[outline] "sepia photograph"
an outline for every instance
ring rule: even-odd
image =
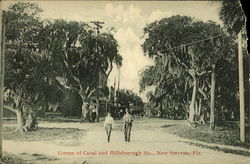
[[[213,164],[250,164],[250,56],[247,49],[247,35],[245,7],[240,0],[215,0],[191,1],[187,0],[145,1],[137,1],[115,0],[111,1],[95,0],[90,1],[72,0],[28,0],[0,0],[0,7],[0,164]]]

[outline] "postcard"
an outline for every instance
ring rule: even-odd
[[[2,0],[0,4],[0,119],[1,126],[0,147],[0,163],[7,164],[123,164],[199,164],[250,164],[250,67],[247,46],[246,18],[241,1],[98,1],[65,1],[45,0],[26,1]]]

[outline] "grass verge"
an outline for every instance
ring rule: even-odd
[[[209,128],[207,125],[199,126],[194,128],[189,126],[185,124],[177,124],[179,125],[167,126],[162,126],[166,132],[176,135],[180,137],[195,140],[204,142],[209,143],[219,144],[223,145],[238,146],[245,148],[250,148],[250,135],[249,137],[250,131],[250,127],[246,128],[246,143],[240,142],[240,135],[239,137],[240,132],[238,127],[237,126],[223,127],[218,127],[213,131],[209,130]]]
[[[7,152],[3,152],[3,157],[0,163],[5,164],[33,164],[35,160],[37,162],[39,161],[45,163],[48,161],[53,161],[58,160],[58,158],[47,156],[48,155],[34,153],[32,154],[25,153],[15,154]]]
[[[249,151],[239,150],[232,149],[223,147],[215,146],[208,145],[194,142],[184,141],[182,142],[184,143],[188,143],[186,144],[197,146],[202,148],[211,149],[217,151],[221,151],[221,152],[234,154],[241,155],[249,157],[250,156],[250,152]]]
[[[16,155],[12,153],[4,152],[3,153],[2,158],[0,162],[0,163],[7,164],[21,164],[25,163],[25,161],[20,155]]]
[[[11,127],[5,126],[3,128],[3,137],[5,140],[24,141],[28,142],[35,141],[45,141],[64,140],[69,140],[78,138],[83,135],[85,135],[86,131],[75,128],[48,128],[40,127],[36,130],[34,131],[30,131],[22,133],[18,131],[17,132],[15,127]]]

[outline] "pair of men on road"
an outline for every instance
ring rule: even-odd
[[[132,119],[128,109],[126,109],[126,113],[123,117],[123,128],[125,140],[125,142],[130,142],[130,137],[132,125],[133,120]],[[104,127],[106,131],[108,142],[110,142],[110,138],[112,129],[114,126],[114,120],[110,113],[108,113],[107,117],[105,119],[104,123]]]

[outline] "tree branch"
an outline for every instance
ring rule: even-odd
[[[201,76],[208,73],[211,73],[213,71],[202,71],[201,73],[197,73],[199,72],[195,73],[199,76]]]
[[[72,90],[76,92],[77,92],[81,91],[77,88],[72,86],[73,85],[68,86],[67,84],[62,82],[56,78],[56,79],[64,88]]]
[[[198,90],[205,99],[208,100],[208,98],[204,90],[203,89],[203,88],[198,87]]]
[[[93,93],[97,91],[96,87],[95,89],[94,89],[89,93],[87,97],[89,98],[93,95],[91,94],[95,94]]]
[[[15,113],[16,113],[16,110],[13,108],[9,106],[5,105],[4,104],[4,108],[5,108]]]
[[[195,73],[194,69],[188,69],[187,73],[188,72],[194,79],[195,77]]]
[[[194,57],[195,55],[191,47],[188,47],[188,51],[191,56],[192,60],[192,67],[194,67]]]
[[[189,67],[185,64],[182,62],[181,62],[179,58],[175,56],[176,61],[180,64],[186,69],[189,69]]]
[[[78,92],[84,92],[83,85],[81,84],[81,80],[77,77],[73,75],[72,75],[74,79],[78,84],[80,89],[78,89]],[[86,90],[85,93],[86,95]]]
[[[113,68],[113,63],[111,61],[110,68],[110,69],[107,74],[107,76],[108,78]]]
[[[89,86],[88,86],[85,91],[85,95],[86,94],[89,92],[90,88]]]
[[[75,91],[75,92],[79,92],[80,90],[78,88],[74,87],[71,85],[70,86],[66,86],[66,87],[70,87],[68,88]]]

